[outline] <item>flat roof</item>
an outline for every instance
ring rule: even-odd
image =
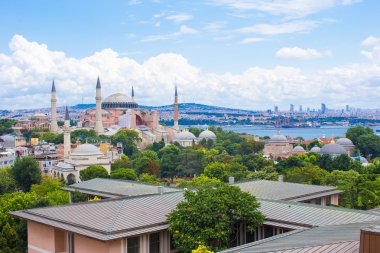
[[[303,184],[295,183],[274,181],[264,180],[254,180],[233,184],[241,188],[241,190],[246,191],[258,198],[266,199],[283,200],[290,200],[299,201],[295,199],[301,198],[304,200],[312,199],[318,197],[341,193],[343,191],[336,190],[337,187],[331,186],[324,186]]]
[[[112,197],[131,196],[145,195],[154,194],[159,194],[158,189],[159,185],[154,185],[145,183],[141,183],[134,181],[115,179],[96,178],[86,181],[85,181],[62,188],[63,190],[70,191],[75,191],[77,190],[84,193],[108,198]],[[182,189],[160,186],[164,188],[164,192],[175,192],[182,191]]]
[[[103,240],[109,240],[124,237],[128,235],[137,234],[145,230],[156,231],[159,229],[164,229],[168,226],[166,216],[170,212],[175,209],[178,203],[184,200],[183,192],[174,192],[158,195],[139,196],[123,198],[116,198],[100,201],[88,202],[68,205],[34,209],[12,212],[10,214],[19,217],[35,221],[81,234]],[[318,226],[335,225],[380,220],[380,215],[371,212],[333,207],[329,207],[303,203],[284,201],[258,199],[261,204],[259,209],[265,216],[266,222],[271,222],[286,227],[308,228]]]

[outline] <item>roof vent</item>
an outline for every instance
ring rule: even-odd
[[[360,231],[360,248],[359,252],[361,253],[365,253],[369,252],[374,253],[380,253],[380,246],[379,248],[380,242],[380,226],[373,226],[366,228],[362,228]]]
[[[158,191],[158,194],[162,195],[163,193],[164,195],[164,187],[163,186],[159,186],[157,187]]]
[[[228,178],[229,184],[234,184],[235,181],[234,177],[230,177]]]
[[[279,175],[278,177],[278,181],[281,182],[283,182],[283,175]]]

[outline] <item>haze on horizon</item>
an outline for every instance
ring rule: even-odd
[[[51,82],[55,79],[59,106],[82,103],[94,103],[96,77],[100,76],[104,96],[120,91],[129,94],[133,84],[138,103],[146,105],[164,105],[173,103],[174,84],[178,85],[180,102],[191,102],[253,110],[263,110],[278,105],[281,110],[288,110],[289,105],[318,108],[323,101],[330,108],[342,108],[347,104],[353,107],[380,108],[380,31],[377,25],[380,21],[380,1],[370,0],[275,0],[271,1],[229,0],[182,1],[150,0],[114,1],[56,1],[14,1],[0,2],[0,109],[13,109],[49,107]]]

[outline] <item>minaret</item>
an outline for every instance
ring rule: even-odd
[[[97,80],[96,91],[96,117],[95,130],[97,134],[102,134],[104,131],[102,123],[102,118],[101,99],[101,87],[99,78],[99,76]]]
[[[175,86],[175,90],[174,107],[174,129],[179,130],[178,117],[179,119],[178,104],[178,99],[177,86]]]
[[[131,95],[133,102],[134,100],[134,89],[132,85],[132,87]]]
[[[56,95],[56,90],[54,81],[54,79],[52,83],[51,96],[51,118],[50,131],[54,133],[56,133],[58,130],[57,118],[56,103],[57,102]]]
[[[68,108],[66,105],[65,119],[63,128],[64,132],[64,159],[66,159],[69,157],[71,150],[71,145],[70,128],[70,120],[69,115]]]

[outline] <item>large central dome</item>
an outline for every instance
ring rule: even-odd
[[[130,97],[129,96],[122,93],[116,93],[106,97],[102,103],[102,109],[116,109],[121,108],[119,109],[137,108],[138,106],[138,104]]]

